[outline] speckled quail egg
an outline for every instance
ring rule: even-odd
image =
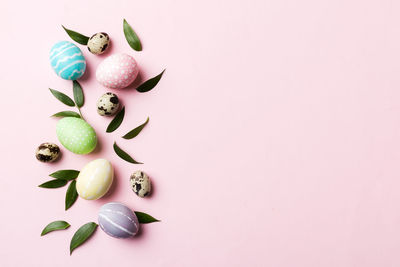
[[[110,40],[108,34],[103,32],[99,32],[90,37],[88,42],[87,44],[88,50],[92,53],[97,55],[100,54],[104,53],[107,48],[109,45]]]
[[[151,191],[151,183],[150,179],[147,174],[142,171],[138,170],[131,175],[130,178],[131,187],[134,193],[135,193],[140,197],[145,197],[149,195]]]
[[[97,111],[99,115],[104,116],[110,116],[115,114],[118,110],[120,103],[119,105],[119,100],[116,94],[109,92],[107,92],[100,97],[97,103]]]
[[[60,153],[60,149],[56,144],[50,143],[42,143],[36,150],[36,157],[39,161],[44,162],[52,162],[56,160],[59,157]]]

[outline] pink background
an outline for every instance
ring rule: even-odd
[[[0,9],[1,45],[1,122],[0,266],[305,266],[400,266],[400,36],[400,2],[392,0],[243,0],[81,1],[3,1]],[[99,149],[89,156],[77,156],[63,149],[62,159],[54,164],[42,164],[34,158],[35,147],[46,141],[58,142],[55,133],[56,120],[49,115],[68,108],[56,100],[48,91],[50,87],[72,95],[71,82],[56,77],[48,61],[49,48],[58,40],[69,40],[60,24],[88,35],[102,30],[111,35],[112,47],[105,56],[94,56],[81,46],[88,63],[88,71],[80,81],[85,91],[86,102],[81,111],[96,130],[100,141]],[[137,59],[143,81],[167,69],[159,85],[149,93],[141,94],[132,89],[116,91],[126,106],[126,119],[118,130],[110,135],[105,133],[109,119],[96,115],[95,102],[106,90],[95,81],[95,67],[108,55],[117,52],[129,53]],[[70,210],[64,211],[65,188],[51,190],[41,189],[36,186],[49,179],[48,174],[59,169],[81,169],[89,160],[105,156],[116,168],[116,181],[110,193],[99,201],[78,200]],[[99,207],[109,201],[121,201],[133,209],[146,212],[163,221],[145,226],[138,237],[128,240],[113,239],[98,229],[92,239],[69,256],[69,241],[80,225],[96,220]],[[139,168],[149,173],[153,179],[154,193],[150,199],[141,199],[131,192],[128,180],[130,174]],[[125,41],[122,29],[122,18],[128,20],[141,38],[144,50],[140,53],[132,50]],[[49,221],[65,219],[72,225],[69,229],[40,237],[41,230]],[[114,140],[144,165],[133,165],[120,160],[112,150]],[[151,121],[143,132],[134,140],[124,140],[119,137],[144,121],[148,115]]]

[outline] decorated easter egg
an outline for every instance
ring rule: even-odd
[[[137,217],[133,211],[126,206],[120,203],[115,202],[111,202],[102,206],[98,214],[98,221],[101,228],[105,233],[113,237],[118,238],[127,238],[136,235],[139,229],[139,223]]]
[[[60,41],[54,45],[51,49],[50,54],[50,62],[52,67],[58,76],[64,79],[71,80],[75,80],[80,78],[84,74],[86,67],[86,62],[84,57],[80,49],[74,44],[68,41]]]
[[[131,84],[136,78],[139,72],[137,64],[134,58],[126,54],[115,54],[108,57],[99,64],[96,71],[96,75],[97,81],[105,87],[115,89],[119,89],[124,88]]]
[[[98,199],[105,195],[109,189],[113,181],[114,173],[113,168],[111,164],[108,160],[104,159],[96,159],[86,164],[80,172],[77,178],[76,183],[76,188],[79,195],[81,197],[88,200],[93,200]]]
[[[72,152],[78,154],[87,154],[91,152],[95,149],[97,142],[97,137],[95,132],[93,128],[86,122],[82,119],[73,117],[65,117],[60,120],[57,124],[56,129],[57,136],[62,145],[67,149]]]

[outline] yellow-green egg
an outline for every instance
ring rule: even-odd
[[[111,186],[113,181],[114,173],[113,168],[111,164],[108,160],[104,159],[96,159],[86,164],[80,172],[77,178],[76,188],[79,195],[81,197],[88,200],[93,200],[98,199],[105,195]]]
[[[65,117],[58,122],[56,128],[57,137],[63,146],[70,151],[77,154],[87,154],[91,152],[95,149],[97,142],[97,138],[96,134],[94,130],[87,122],[82,119],[73,117]]]

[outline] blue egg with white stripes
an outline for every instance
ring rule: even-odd
[[[76,45],[71,42],[67,41],[60,41],[54,45],[51,49],[50,54],[50,63],[57,75],[64,79],[69,80],[76,80],[80,78],[84,74],[86,67],[86,61],[80,49]]]
[[[116,202],[110,202],[103,205],[100,209],[98,216],[98,222],[102,230],[107,234],[115,238],[128,238],[133,236],[137,234],[139,230],[139,222],[137,217],[133,211],[129,208],[123,204]]]

